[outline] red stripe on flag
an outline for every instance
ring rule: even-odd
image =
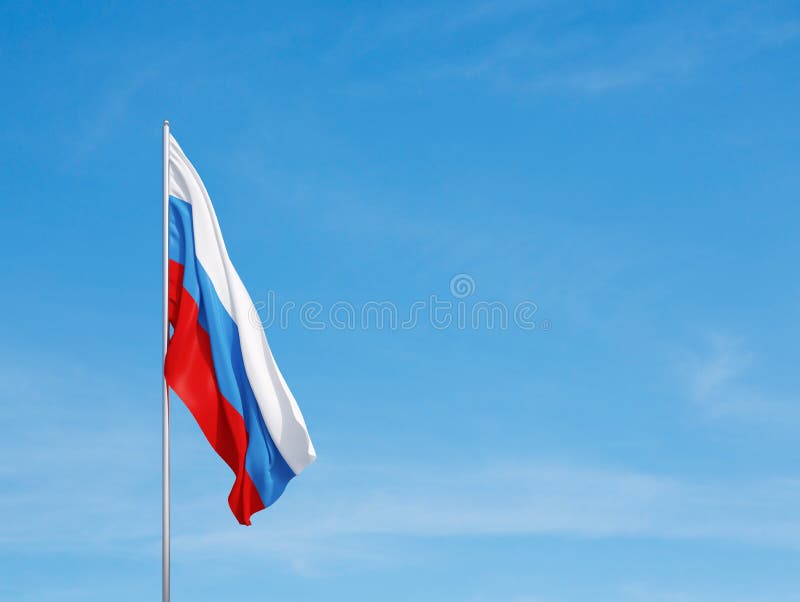
[[[209,335],[198,323],[199,308],[196,301],[183,287],[183,265],[169,260],[169,319],[174,331],[169,343],[164,369],[167,383],[180,397],[193,415],[210,444],[234,472],[236,479],[228,499],[232,511],[241,524],[250,525],[250,516],[265,507],[245,467],[245,458],[248,442],[248,437],[243,417],[220,392],[213,365]]]

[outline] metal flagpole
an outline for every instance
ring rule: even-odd
[[[166,356],[169,332],[168,313],[168,242],[169,202],[169,122],[165,120],[163,124],[163,167],[162,212],[162,363],[161,367],[162,375],[162,403],[163,407],[162,428],[162,602],[169,602],[170,598],[170,423],[170,408],[168,388],[164,374],[164,363]]]

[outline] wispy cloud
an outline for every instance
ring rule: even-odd
[[[158,532],[156,508],[151,512],[141,499],[157,486],[158,433],[145,424],[148,417],[157,418],[155,412],[130,412],[138,405],[136,389],[70,360],[45,354],[29,361],[17,354],[16,358],[4,357],[0,393],[0,417],[15,428],[8,429],[0,444],[0,516],[0,546],[22,553],[36,553],[70,549],[92,554],[101,551],[120,551]]]
[[[224,529],[179,534],[175,543],[183,554],[255,557],[265,554],[304,570],[326,563],[333,551],[380,559],[381,538],[518,537],[542,536],[580,538],[656,538],[668,540],[716,540],[748,545],[795,547],[800,533],[800,478],[766,478],[748,481],[696,480],[600,467],[530,461],[511,464],[496,464],[470,470],[449,467],[432,475],[410,467],[338,469],[336,482],[346,473],[355,481],[326,491],[324,505],[319,505],[320,496],[293,498],[293,503],[280,505],[260,517],[253,531]],[[253,534],[262,528],[271,535],[268,539]],[[385,474],[394,475],[388,483]],[[739,494],[748,491],[745,499]]]
[[[407,52],[408,58],[389,71],[389,76],[402,81],[477,81],[501,89],[525,92],[567,90],[593,94],[648,84],[682,80],[712,65],[734,61],[772,47],[793,42],[800,38],[800,18],[755,7],[726,5],[716,8],[689,7],[675,8],[653,7],[632,19],[626,14],[615,15],[615,5],[566,5],[562,3],[499,0],[456,7],[447,11],[426,9],[393,16],[383,24],[363,22],[358,33],[361,51],[389,53],[401,40],[406,47],[409,38],[416,40],[415,48],[428,48],[427,52]]]
[[[599,465],[525,459],[486,459],[470,466],[455,462],[432,470],[427,463],[354,464],[322,458],[272,510],[254,516],[254,528],[236,527],[224,500],[232,478],[195,430],[176,433],[176,455],[184,460],[180,491],[175,500],[175,549],[186,561],[221,557],[243,563],[271,560],[295,572],[314,575],[331,571],[369,570],[418,561],[390,543],[398,539],[561,537],[580,539],[633,538],[724,541],[736,545],[796,548],[800,537],[800,475],[749,478],[691,478]],[[13,378],[7,373],[0,406],[7,409],[17,397],[12,382],[19,382],[31,412],[15,404],[19,428],[0,442],[0,457],[5,458],[2,481],[0,541],[5,548],[32,555],[70,550],[85,554],[148,556],[158,554],[158,430],[146,421],[158,421],[157,408],[146,417],[122,402],[101,421],[97,416],[72,419],[69,400],[81,398],[77,391],[64,385],[72,379],[56,375],[34,386],[19,365]],[[695,381],[699,392],[713,391],[731,378],[740,362],[725,348]],[[83,380],[76,385],[82,394],[111,387]],[[80,369],[68,369],[64,375],[81,375]]]
[[[120,126],[135,101],[136,97],[153,79],[152,73],[145,72],[128,75],[125,80],[115,85],[111,85],[102,91],[95,110],[91,112],[91,116],[85,123],[79,136],[75,137],[70,154],[65,163],[67,167],[72,168],[81,164],[91,156],[109,140]]]
[[[771,419],[784,419],[788,417],[800,418],[800,409],[797,402],[777,397],[772,393],[754,386],[749,381],[755,359],[754,354],[748,351],[742,341],[732,337],[719,334],[710,335],[703,351],[689,353],[681,368],[687,382],[689,392],[694,402],[712,417],[741,417]]]
[[[620,599],[627,602],[773,602],[777,598],[761,595],[751,595],[729,591],[725,588],[722,592],[718,591],[699,591],[688,588],[657,586],[639,583],[624,584],[620,589]],[[784,594],[779,598],[783,602],[790,602],[798,600],[800,596],[794,595],[788,597]]]
[[[518,595],[505,599],[498,598],[496,594],[490,596],[484,595],[477,595],[464,602],[557,602],[556,600],[535,595],[524,594],[522,595]]]

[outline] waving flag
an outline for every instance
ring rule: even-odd
[[[212,204],[202,181],[174,138],[168,134],[169,239],[168,244],[168,315],[173,331],[168,343],[164,369],[166,381],[188,407],[211,445],[234,472],[236,478],[228,499],[232,511],[241,524],[249,525],[252,514],[272,504],[283,492],[289,480],[314,461],[316,455],[300,410],[276,364],[250,297],[229,258]]]

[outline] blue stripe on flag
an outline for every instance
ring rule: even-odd
[[[245,370],[237,325],[222,304],[204,268],[196,258],[192,225],[192,209],[189,204],[174,197],[170,197],[169,218],[169,258],[184,265],[183,287],[195,300],[199,308],[198,322],[210,336],[213,364],[220,391],[243,417],[249,438],[245,464],[247,471],[254,483],[265,506],[269,506],[281,495],[287,484],[295,475],[278,450],[268,431]]]

